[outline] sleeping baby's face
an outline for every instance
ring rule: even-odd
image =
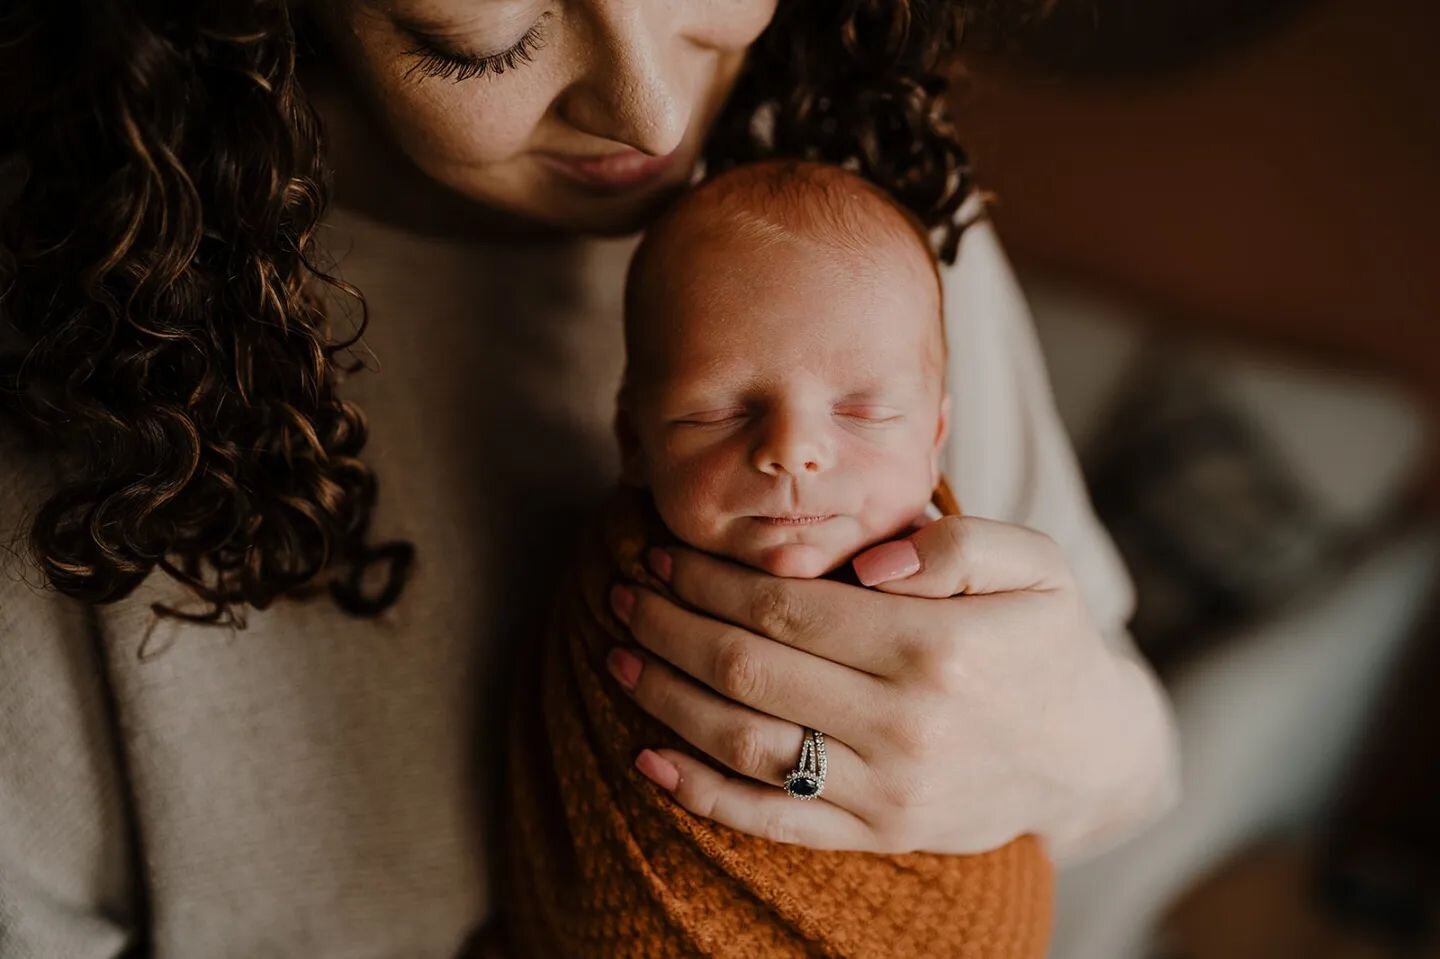
[[[674,535],[689,544],[786,577],[815,577],[842,565],[859,550],[903,531],[922,515],[938,477],[938,453],[947,421],[943,384],[944,353],[937,277],[921,238],[877,196],[865,195],[843,214],[853,228],[829,236],[823,222],[788,227],[769,216],[752,219],[685,214],[667,225],[662,248],[631,276],[630,363],[620,417],[628,479],[651,488],[658,511]]]

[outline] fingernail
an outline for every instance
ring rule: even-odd
[[[676,766],[652,750],[645,749],[638,754],[635,763],[637,769],[648,778],[667,791],[674,792],[680,782],[680,772]]]
[[[862,554],[854,560],[853,565],[858,578],[866,586],[873,586],[910,576],[920,570],[920,561],[916,549],[909,540],[900,540],[880,545]]]
[[[617,681],[628,690],[635,690],[643,667],[643,662],[631,652],[620,647],[616,647],[609,652],[606,661],[607,668]]]
[[[626,586],[618,584],[612,588],[611,595],[612,608],[616,616],[625,624],[629,625],[631,615],[635,605],[636,597],[634,590]]]
[[[649,553],[649,565],[656,576],[664,582],[670,583],[673,571],[673,557],[665,550],[658,548],[650,548]]]

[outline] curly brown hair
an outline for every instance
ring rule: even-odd
[[[91,603],[122,599],[157,568],[189,586],[201,607],[163,612],[209,622],[241,622],[244,609],[327,588],[346,611],[371,616],[394,603],[413,558],[409,544],[368,541],[377,478],[360,457],[367,436],[363,414],[339,395],[347,349],[364,329],[364,298],[316,266],[313,243],[328,200],[321,130],[297,78],[298,32],[286,0],[110,0],[87,5],[87,17],[67,17],[50,0],[24,0],[0,21],[0,156],[19,157],[25,180],[0,217],[0,334],[18,335],[19,347],[0,358],[0,405],[57,458],[60,482],[32,522],[30,546],[51,585]],[[946,60],[975,5],[929,0],[789,0],[756,45],[706,152],[711,170],[776,155],[848,164],[891,193],[936,232],[943,257],[954,258],[959,210],[972,187],[966,157],[944,114]],[[354,303],[350,335],[336,338],[328,304]]]

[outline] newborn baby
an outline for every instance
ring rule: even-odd
[[[515,959],[642,956],[956,956],[971,959],[1040,959],[1047,940],[1051,874],[1038,842],[1029,835],[982,856],[886,855],[818,850],[766,841],[693,816],[636,771],[633,762],[642,746],[684,747],[676,735],[643,712],[605,671],[605,653],[630,639],[609,609],[609,588],[622,576],[666,592],[641,561],[649,545],[679,541],[783,577],[814,577],[841,572],[853,556],[922,522],[940,479],[938,460],[948,421],[940,282],[923,230],[879,190],[840,169],[804,163],[767,163],[729,171],[688,193],[650,230],[631,265],[626,302],[628,365],[617,416],[626,485],[607,505],[556,599],[531,683],[519,685],[509,744],[508,815],[501,901],[507,953]]]
[[[939,276],[922,227],[871,184],[831,166],[775,164],[737,170],[695,189],[650,231],[632,262],[626,301],[627,371],[618,420],[627,481],[649,489],[665,526],[684,543],[787,577],[814,577],[830,572],[867,547],[901,533],[921,519],[939,479],[939,453],[946,434],[949,401],[944,389],[945,350]]]

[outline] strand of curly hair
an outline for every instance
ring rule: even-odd
[[[60,463],[60,483],[33,520],[29,545],[49,582],[64,594],[97,604],[122,599],[158,569],[189,587],[199,606],[158,611],[203,622],[243,625],[244,610],[328,590],[342,608],[355,615],[378,615],[400,596],[414,556],[410,544],[369,542],[378,481],[363,459],[365,417],[340,394],[347,350],[365,329],[364,299],[315,265],[315,235],[328,201],[321,131],[297,78],[297,34],[286,0],[209,0],[205,3],[121,0],[90,4],[87,17],[63,18],[48,0],[26,0],[0,19],[0,88],[12,93],[0,111],[0,155],[18,156],[28,172],[0,218],[0,333],[18,336],[19,348],[0,356],[0,406]],[[849,165],[890,192],[935,232],[942,257],[953,258],[961,228],[957,212],[972,188],[966,156],[943,114],[945,56],[958,44],[966,5],[934,0],[789,0],[756,46],[706,152],[711,170],[765,157],[794,156]],[[355,305],[352,334],[335,339],[330,314],[336,302]]]

